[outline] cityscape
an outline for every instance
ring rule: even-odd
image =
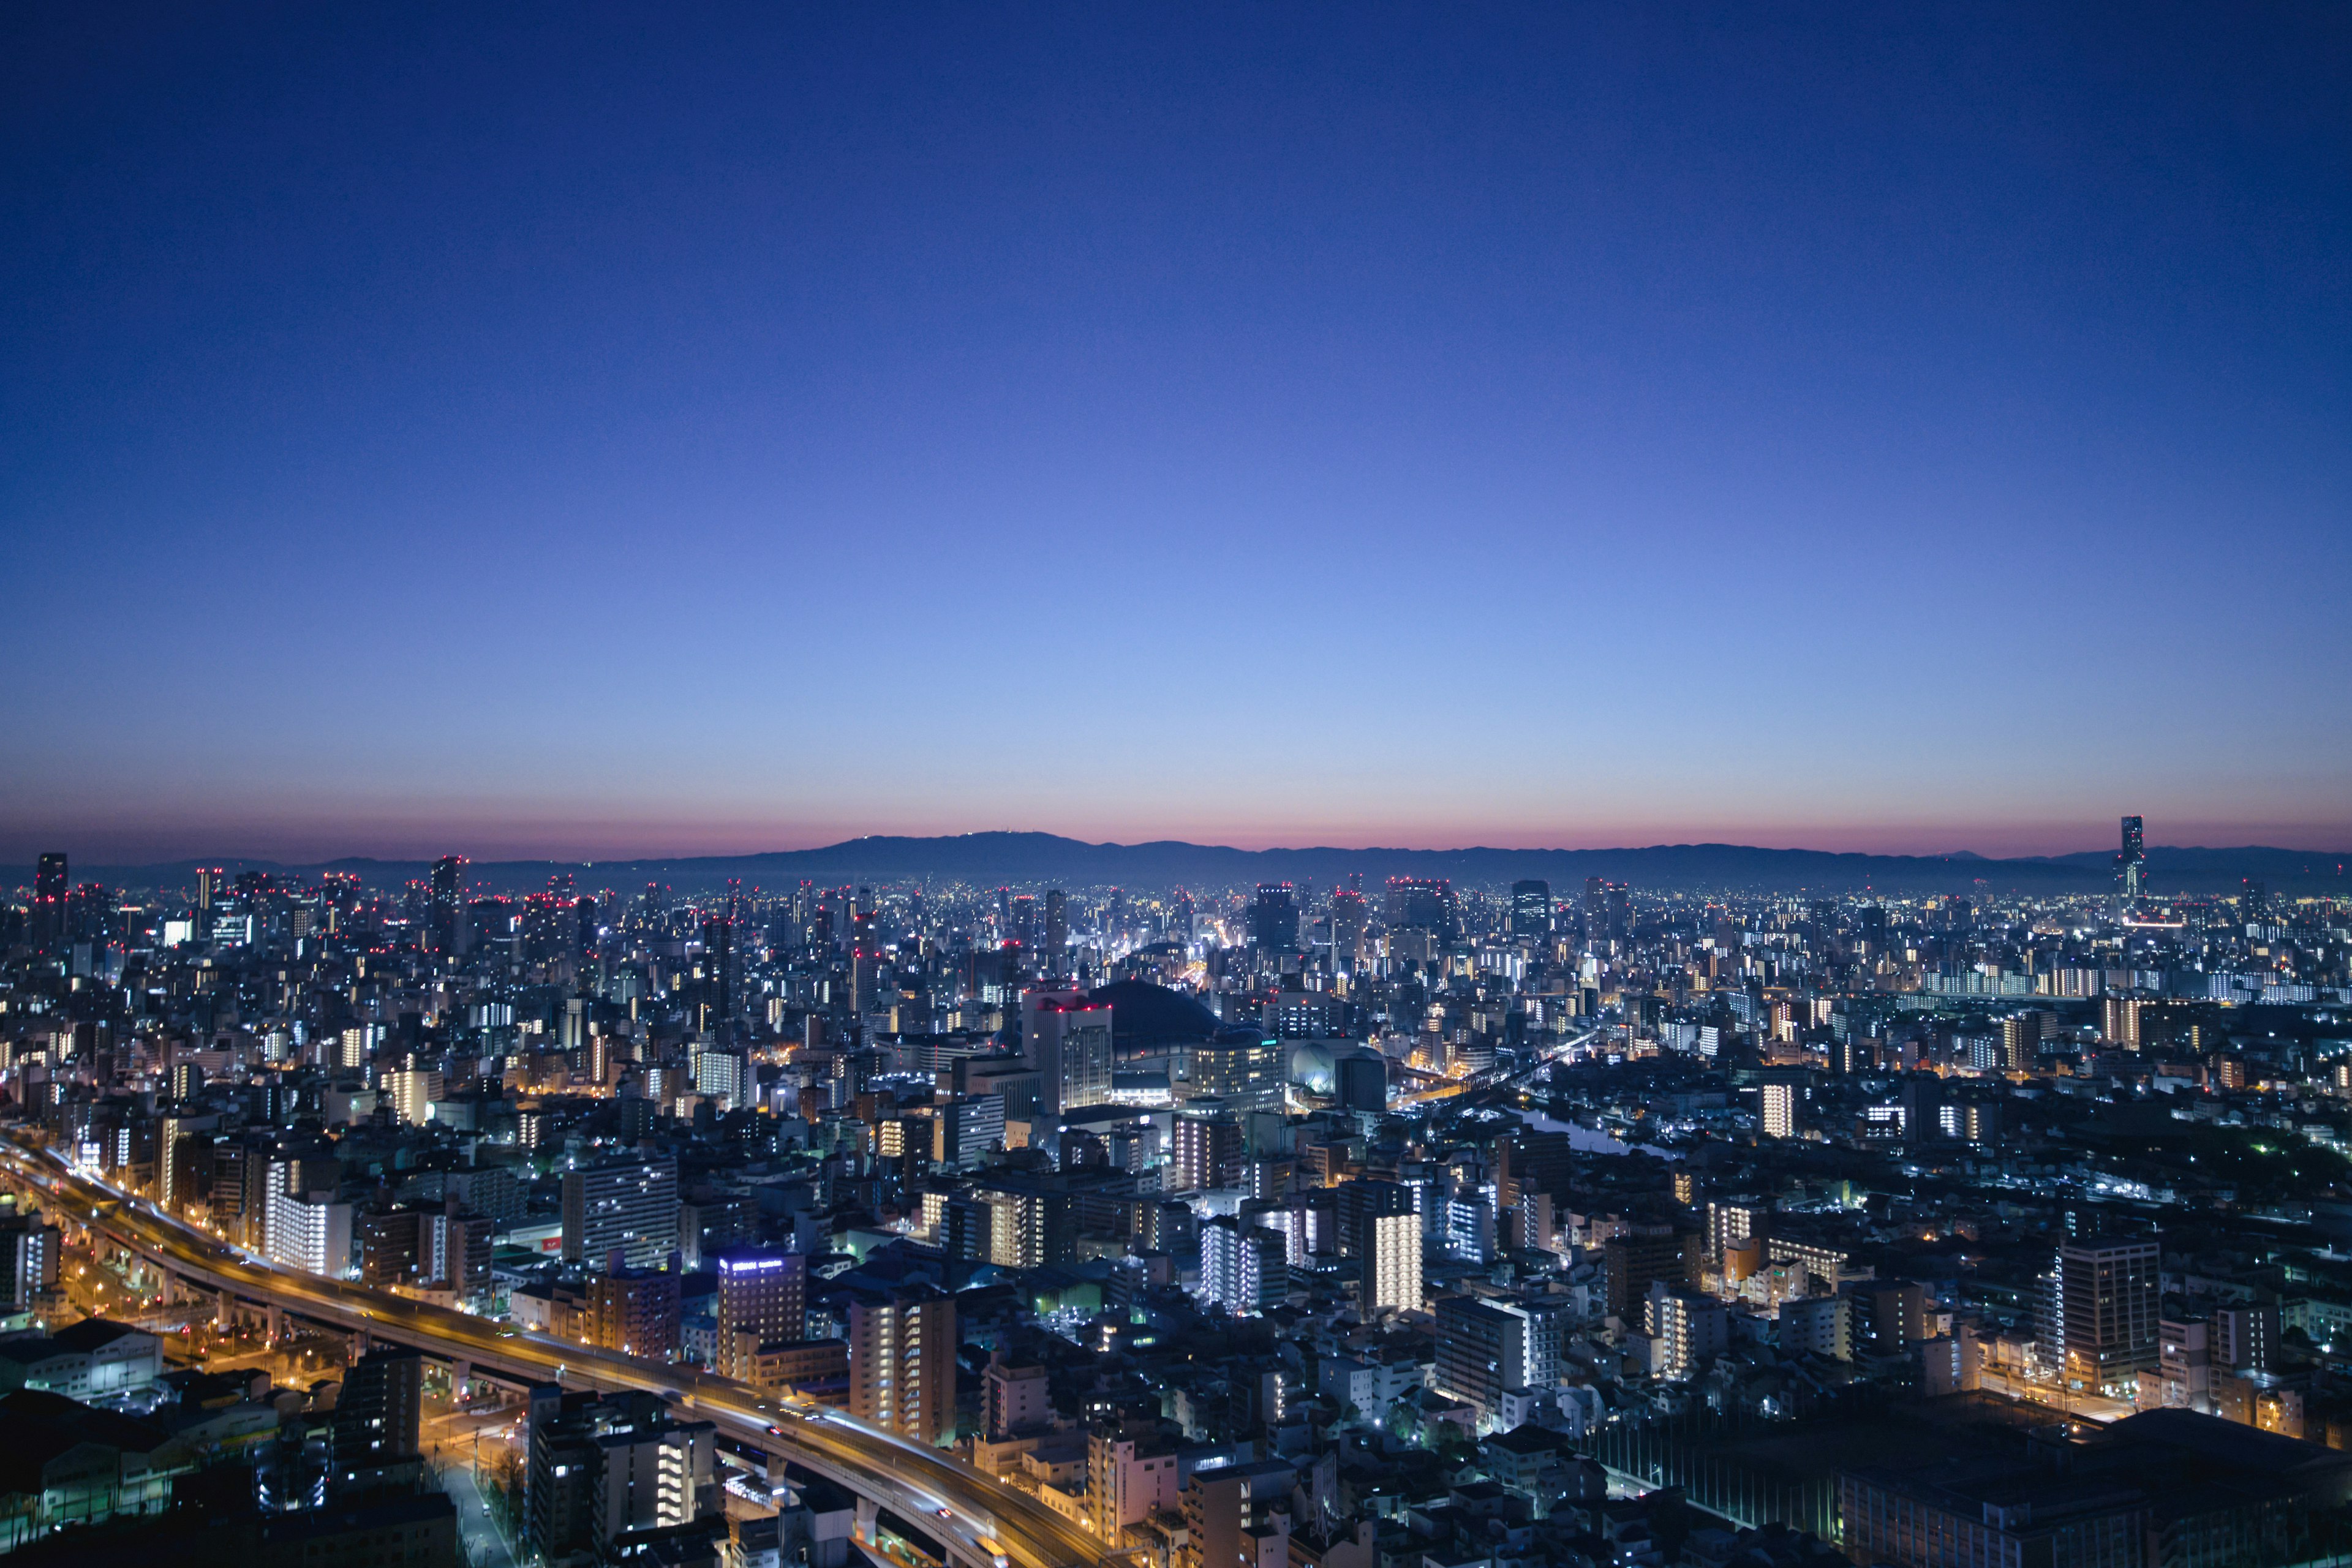
[[[2002,891],[2000,861],[1962,865],[1947,893],[1724,890],[1392,875],[1163,889],[931,882],[595,887],[588,865],[501,887],[457,855],[402,873],[192,867],[142,889],[79,880],[67,853],[43,855],[0,934],[0,1083],[7,1092],[1,1416],[56,1468],[9,1503],[10,1546],[173,1550],[222,1529],[258,1552],[352,1552],[405,1540],[401,1562],[1129,1563],[1139,1568],[1920,1561],[1920,1540],[1959,1541],[1974,1561],[2312,1562],[2341,1552],[2352,1415],[2352,898],[2243,880],[2227,893],[2180,889],[2130,815],[2097,891]]]
[[[2352,5],[1128,4],[21,4],[0,16],[0,1568],[2352,1568]]]

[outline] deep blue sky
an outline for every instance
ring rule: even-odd
[[[1690,839],[1987,852],[2095,847],[2134,809],[2157,842],[2352,844],[2352,25],[2344,7],[1137,7],[124,8],[42,5],[0,12],[1,854],[675,853],[1000,826],[1244,842],[1593,844]]]

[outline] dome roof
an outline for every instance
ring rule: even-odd
[[[1111,1005],[1114,1041],[1122,1047],[1202,1041],[1208,1039],[1221,1026],[1216,1016],[1195,1000],[1178,992],[1145,981],[1124,980],[1097,988],[1092,994],[1093,1001]]]

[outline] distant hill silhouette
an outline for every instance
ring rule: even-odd
[[[651,881],[691,892],[739,879],[745,887],[774,890],[801,881],[1091,887],[1218,889],[1285,879],[1330,886],[1360,872],[1370,891],[1391,875],[1439,877],[1474,887],[1538,877],[1564,895],[1593,875],[1651,889],[1826,893],[2026,892],[2095,891],[2112,886],[2112,851],[1997,860],[1964,852],[1931,857],[1884,856],[1710,844],[1597,849],[1234,848],[1164,840],[1133,845],[1095,844],[1044,833],[990,832],[938,837],[870,837],[812,849],[738,856],[572,862],[537,860],[475,863],[469,878],[485,889],[520,892],[543,889],[551,872],[572,872],[581,889],[634,890]],[[2352,855],[2263,847],[2219,848],[2151,847],[2147,881],[2156,892],[2231,892],[2250,877],[2282,893],[2352,891],[2344,873]],[[425,876],[426,862],[352,858],[297,866],[225,857],[143,866],[75,865],[74,879],[125,888],[187,887],[198,864],[312,875],[329,869],[353,872],[372,886],[396,886]],[[9,884],[30,886],[31,867],[0,869]]]

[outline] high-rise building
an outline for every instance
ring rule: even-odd
[[[519,1559],[541,1562],[614,1561],[610,1547],[625,1532],[688,1524],[718,1510],[714,1473],[714,1426],[709,1422],[681,1423],[668,1416],[664,1400],[653,1394],[567,1394],[555,1385],[532,1388],[528,1409],[529,1466]]]
[[[1794,1086],[1785,1083],[1769,1082],[1759,1087],[1760,1129],[1763,1136],[1774,1139],[1788,1139],[1797,1136],[1797,1094]]]
[[[422,1356],[414,1349],[379,1348],[363,1354],[347,1369],[333,1410],[330,1442],[334,1483],[340,1487],[362,1487],[388,1467],[419,1458],[422,1405]]]
[[[664,1363],[676,1357],[681,1327],[678,1276],[662,1270],[625,1268],[593,1276],[589,1282],[588,1338],[597,1347]]]
[[[444,1092],[443,1076],[438,1070],[403,1068],[383,1073],[381,1086],[399,1121],[413,1125],[422,1124],[430,1119],[432,1103],[442,1099]]]
[[[1526,1387],[1528,1320],[1502,1306],[1465,1295],[1444,1297],[1436,1304],[1434,1386],[1440,1394],[1477,1405],[1483,1425],[1499,1415],[1503,1393]]]
[[[1263,953],[1294,953],[1299,951],[1299,910],[1292,885],[1286,882],[1276,884],[1260,883],[1255,889],[1251,912],[1252,943]]]
[[[467,862],[464,857],[447,856],[435,861],[431,868],[428,891],[427,942],[433,953],[446,958],[461,956],[467,948],[465,871]]]
[[[1179,1111],[1174,1118],[1170,1190],[1178,1193],[1226,1188],[1237,1184],[1244,1153],[1240,1126],[1223,1107],[1201,1106]]]
[[[1189,1075],[1179,1091],[1187,1099],[1214,1097],[1234,1110],[1280,1110],[1284,1106],[1288,1054],[1281,1041],[1261,1026],[1235,1025],[1219,1028],[1209,1040],[1194,1044],[1189,1054]]]
[[[1369,905],[1360,889],[1344,889],[1334,892],[1330,904],[1331,949],[1333,963],[1337,968],[1350,969],[1363,958],[1366,936],[1369,929]]]
[[[1288,1289],[1286,1242],[1279,1233],[1231,1215],[1218,1215],[1201,1227],[1201,1296],[1204,1300],[1237,1315],[1254,1315],[1281,1302]]]
[[[1514,882],[1511,893],[1511,933],[1515,941],[1528,943],[1542,943],[1549,939],[1552,924],[1551,899],[1548,882],[1538,879],[1525,879]]]
[[[2145,857],[2143,839],[2143,818],[2138,815],[2122,816],[2120,823],[2120,849],[2116,860],[2118,892],[2126,899],[2135,899],[2141,893]]]
[[[1047,973],[1057,975],[1066,973],[1068,937],[1068,927],[1066,892],[1060,889],[1049,889],[1045,895],[1043,929],[1040,955],[1042,964]]]
[[[919,1443],[940,1447],[954,1439],[955,1386],[958,1328],[953,1298],[928,1286],[915,1285],[889,1292],[861,1291],[851,1298],[847,1317],[851,1414]]]
[[[1388,1059],[1376,1050],[1358,1050],[1340,1057],[1333,1065],[1334,1099],[1340,1109],[1381,1114],[1387,1109]]]
[[[704,921],[702,927],[704,1000],[709,1010],[709,1022],[713,1027],[733,1016],[739,993],[734,921],[723,915]]]
[[[35,947],[48,948],[64,942],[66,935],[66,914],[69,888],[68,856],[63,852],[41,853],[36,869],[33,903],[28,913],[28,935]]]
[[[1410,1192],[1398,1184],[1366,1184],[1391,1189],[1393,1196],[1365,1216],[1362,1307],[1367,1313],[1386,1310],[1419,1312],[1423,1304],[1423,1241],[1421,1218],[1412,1206]]]
[[[2066,1375],[2100,1388],[2135,1373],[2155,1370],[2160,1361],[2160,1246],[2157,1241],[2092,1237],[2064,1242],[2058,1251],[2055,1286]]]
[[[330,1278],[341,1278],[352,1265],[352,1205],[316,1194],[298,1194],[280,1189],[268,1193],[264,1251],[273,1263]]]
[[[612,1253],[620,1252],[626,1268],[659,1266],[678,1244],[678,1204],[677,1167],[673,1160],[631,1162],[564,1172],[562,1189],[562,1257],[568,1261],[584,1261],[593,1268],[604,1268]]]
[[[717,1289],[714,1310],[716,1334],[716,1369],[720,1375],[750,1381],[753,1356],[761,1344],[776,1341],[798,1341],[805,1335],[806,1257],[802,1254],[758,1251],[727,1253],[717,1260]]]
[[[1391,931],[1412,930],[1426,931],[1441,943],[1451,942],[1460,934],[1453,891],[1449,880],[1400,877],[1388,879],[1386,893],[1385,923]]]
[[[0,1316],[26,1312],[39,1309],[44,1296],[57,1285],[62,1239],[58,1227],[41,1224],[38,1215],[13,1208],[0,1215]]]
[[[1054,1417],[1047,1369],[1041,1365],[1012,1365],[1003,1361],[1001,1352],[995,1352],[983,1374],[983,1426],[988,1441],[998,1443],[1031,1428],[1051,1425]]]
[[[1039,1113],[1050,1119],[1067,1111],[1108,1102],[1112,1086],[1112,1006],[1078,991],[1034,989],[1022,994],[1024,1046],[1027,1058],[1039,1071]]]

